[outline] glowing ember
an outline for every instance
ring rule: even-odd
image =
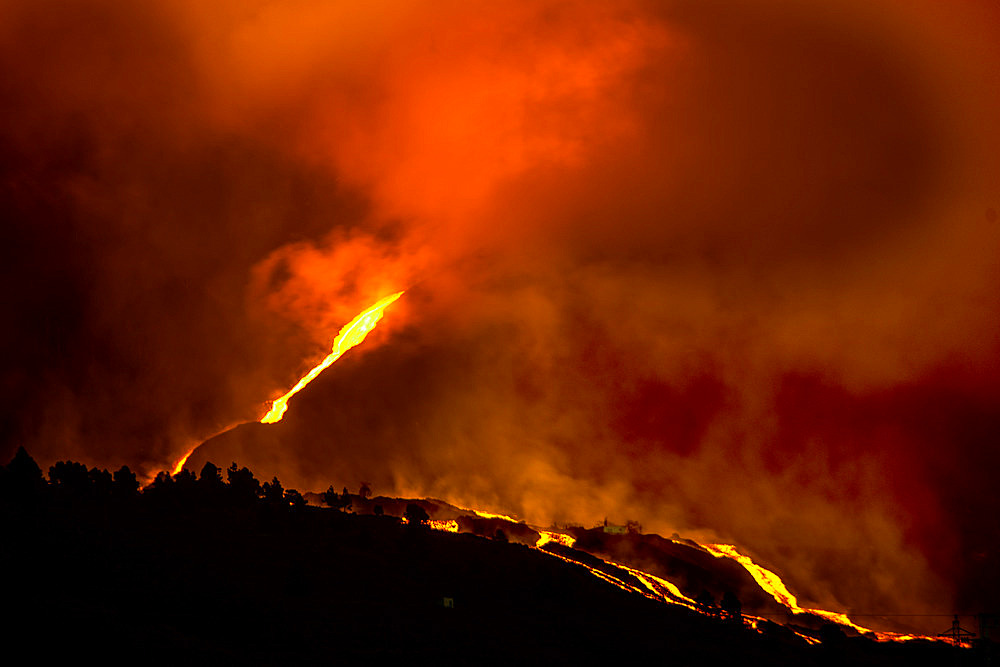
[[[361,343],[375,326],[383,315],[384,309],[397,300],[404,293],[401,291],[383,298],[369,307],[354,318],[351,322],[344,326],[334,340],[331,352],[327,357],[300,379],[296,385],[280,398],[274,400],[268,413],[260,419],[260,423],[275,423],[281,420],[287,409],[287,400],[303,388],[329,366],[339,359],[346,351]]]

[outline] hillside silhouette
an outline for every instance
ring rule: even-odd
[[[101,662],[296,664],[319,661],[420,664],[443,660],[451,664],[529,664],[637,660],[684,665],[730,663],[787,665],[940,663],[980,665],[989,655],[940,643],[883,644],[826,630],[821,644],[812,645],[779,624],[765,624],[759,633],[735,622],[664,604],[621,590],[583,569],[526,544],[530,535],[502,520],[465,517],[465,533],[431,531],[422,519],[441,511],[434,501],[391,499],[332,491],[329,508],[309,505],[298,491],[283,488],[276,478],[261,484],[246,467],[205,464],[200,473],[161,474],[143,490],[127,466],[112,473],[69,461],[54,464],[46,477],[23,448],[0,472],[0,518],[3,535],[0,557],[10,621],[5,642],[7,653],[97,659]],[[581,563],[594,556],[556,546]]]

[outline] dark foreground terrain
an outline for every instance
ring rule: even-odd
[[[12,620],[4,623],[3,644],[7,659],[26,650],[27,659],[51,664],[56,658],[97,658],[101,663],[188,664],[432,664],[595,664],[599,662],[712,666],[724,663],[794,665],[985,664],[983,651],[954,648],[940,643],[878,644],[866,639],[836,636],[814,647],[776,624],[765,634],[622,591],[579,567],[522,544],[404,525],[394,516],[361,515],[285,502],[280,494],[238,494],[237,483],[196,480],[191,476],[138,493],[116,475],[114,485],[100,492],[51,483],[6,494],[1,505],[3,604]]]

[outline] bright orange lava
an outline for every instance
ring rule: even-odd
[[[401,291],[385,297],[369,307],[354,318],[351,322],[344,326],[334,340],[331,352],[328,356],[299,380],[297,384],[284,395],[273,401],[270,409],[265,416],[260,419],[260,423],[275,423],[281,420],[287,409],[287,400],[303,388],[329,366],[339,359],[346,351],[361,343],[382,317],[385,308],[397,300],[405,292]]]
[[[502,514],[499,514],[483,511],[473,509],[472,511],[478,516],[482,518],[501,519],[514,523],[517,523],[517,520],[510,516]]]
[[[170,472],[171,475],[177,475],[183,468],[185,464],[188,459],[193,453],[197,447],[197,445],[189,450],[180,458],[177,461]]]
[[[880,641],[907,641],[915,639],[940,640],[935,637],[887,632],[877,632],[858,625],[851,621],[846,614],[800,607],[795,596],[790,592],[777,574],[755,563],[750,557],[743,554],[733,545],[711,544],[701,546],[718,558],[729,558],[737,561],[752,575],[757,583],[779,603],[786,607],[794,614],[811,614],[850,628]],[[597,577],[623,590],[700,612],[699,606],[695,601],[683,594],[677,586],[668,580],[620,563],[604,559],[599,559],[612,568],[627,573],[642,584],[646,589],[639,588],[620,577],[554,551],[542,550],[547,554],[583,567]],[[540,530],[536,548],[555,542],[567,547],[573,547],[575,540],[570,536],[555,532]],[[757,630],[765,619],[744,613],[743,622]],[[810,644],[818,644],[819,640],[792,628],[793,632]]]
[[[821,617],[838,624],[852,628],[860,633],[874,635],[879,641],[905,641],[917,639],[937,640],[933,637],[889,632],[878,632],[856,624],[845,614],[818,609],[800,607],[795,596],[790,592],[777,574],[757,564],[748,556],[742,553],[733,545],[719,544],[700,545],[710,553],[718,558],[729,558],[737,561],[748,571],[762,589],[769,594],[780,604],[786,607],[794,614],[809,614]]]
[[[459,529],[457,520],[431,520],[427,523],[431,529],[454,533],[458,533]]]
[[[459,532],[459,528],[457,520],[451,519],[453,520],[428,520],[426,526],[431,529],[446,532],[457,533]],[[408,517],[402,516],[399,521],[404,525],[410,524]]]
[[[536,548],[540,548],[546,544],[553,542],[560,544],[563,546],[572,548],[576,541],[574,537],[565,534],[542,530],[538,530],[540,536],[536,543]]]

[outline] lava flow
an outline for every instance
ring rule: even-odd
[[[558,558],[568,563],[581,566],[595,576],[627,592],[640,595],[665,603],[682,606],[694,611],[699,611],[697,604],[685,595],[672,583],[659,577],[625,565],[589,554],[592,558],[603,563],[607,569],[602,569],[578,559],[571,558],[563,554],[540,548],[547,544],[555,543],[572,548],[574,541],[572,537],[548,531],[540,531],[540,537],[535,547],[551,556]],[[643,585],[640,587],[628,581],[629,575]]]
[[[593,560],[604,563],[604,568],[570,557],[568,552],[560,552],[544,548],[548,545],[557,545],[570,549],[574,548],[576,541],[574,537],[560,532],[538,529],[539,535],[535,548],[566,562],[581,566],[597,577],[623,590],[702,613],[704,609],[694,600],[682,593],[676,584],[665,579],[633,567],[586,552]],[[822,618],[880,641],[940,640],[936,637],[870,630],[853,622],[846,614],[799,606],[796,596],[792,594],[777,574],[759,565],[732,545],[720,544],[700,545],[715,557],[733,559],[746,569],[762,589],[793,614],[808,614]],[[756,630],[766,619],[749,614],[743,614],[743,623]],[[817,638],[789,628],[808,643],[814,644],[820,642]],[[438,529],[456,531],[452,525],[431,526]],[[502,516],[473,510],[478,516]],[[450,522],[435,522],[443,525]],[[633,582],[638,582],[643,586],[638,586]]]
[[[345,352],[361,343],[382,317],[385,309],[399,298],[405,292],[401,291],[385,297],[368,307],[343,327],[333,341],[331,353],[297,382],[295,386],[282,396],[272,402],[270,409],[259,421],[268,424],[280,421],[288,408],[287,400],[303,388],[324,370],[340,358]],[[197,448],[197,444],[174,462],[169,474],[176,475],[181,471],[189,458]],[[145,483],[152,482],[152,475]]]
[[[260,423],[270,424],[280,421],[287,410],[287,400],[303,388],[324,370],[336,361],[348,350],[362,342],[383,316],[384,309],[397,300],[405,292],[401,291],[381,299],[356,316],[351,322],[344,326],[334,340],[330,354],[298,381],[295,386],[282,396],[274,400],[269,411],[260,419]]]
[[[729,558],[736,561],[745,568],[763,590],[769,594],[777,602],[786,607],[794,614],[811,614],[853,629],[861,633],[874,635],[879,640],[905,641],[915,639],[934,640],[938,638],[918,635],[874,631],[854,623],[846,614],[818,609],[800,607],[795,596],[790,592],[777,574],[757,564],[748,556],[740,552],[734,545],[718,544],[700,545],[717,558]]]
[[[176,475],[180,473],[188,459],[194,452],[197,446],[191,448],[181,457],[176,461],[170,472],[171,475]]]
[[[550,531],[540,530],[539,532],[540,536],[536,544],[536,548],[540,548],[551,542],[557,543],[568,548],[572,548],[576,541],[572,536]]]

